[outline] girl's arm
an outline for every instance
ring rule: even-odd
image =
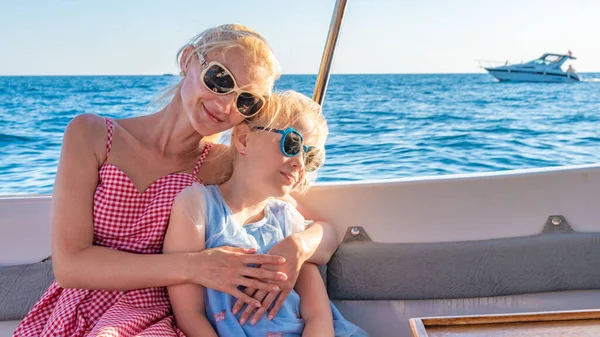
[[[167,231],[165,237],[163,249],[165,254],[198,251],[205,250],[205,220],[202,194],[200,190],[196,193],[188,187],[174,201]],[[204,300],[204,287],[193,284],[170,285],[167,288],[177,325],[187,336],[192,337],[196,336],[201,337],[209,336],[218,337],[206,316]],[[188,209],[195,204],[197,211]]]
[[[267,270],[247,267],[247,264],[281,264],[278,256],[246,254],[254,251],[237,248],[225,247],[191,253],[159,254],[135,254],[93,245],[93,200],[98,181],[98,170],[106,158],[106,145],[107,133],[105,120],[98,116],[86,114],[78,116],[71,121],[66,129],[52,198],[51,235],[54,274],[59,285],[65,288],[99,289],[110,290],[126,290],[165,286],[186,283],[195,283],[226,292],[247,303],[258,302],[240,291],[236,287],[243,285],[268,290],[272,289],[272,285],[257,280],[276,280],[280,275]]]
[[[311,263],[305,263],[302,267],[295,288],[300,297],[300,308],[301,316],[305,321],[305,326],[302,337],[315,336],[334,336],[334,328],[331,308],[327,292],[324,283],[317,266]]]

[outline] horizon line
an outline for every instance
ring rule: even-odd
[[[0,77],[107,77],[112,76],[133,77],[150,76],[173,77],[178,77],[179,75],[167,73],[161,74],[0,74]],[[470,75],[489,74],[483,70],[482,72],[430,72],[432,73],[425,72],[403,73],[332,73],[329,75],[404,75]],[[280,76],[317,76],[317,73],[285,73]],[[578,71],[579,74],[589,74],[600,73],[600,69],[596,71]]]

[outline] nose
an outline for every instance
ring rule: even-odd
[[[221,113],[229,115],[233,109],[236,109],[235,104],[235,100],[236,102],[237,95],[234,91],[230,93],[225,95],[219,95],[217,99],[214,101],[216,101],[216,105],[219,110]]]
[[[289,162],[294,171],[301,171],[303,168],[304,170],[304,163],[302,154],[298,154],[298,155],[289,158]]]

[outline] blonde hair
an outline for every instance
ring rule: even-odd
[[[300,121],[309,121],[314,128],[310,130],[303,130],[303,138],[314,138],[314,143],[309,145],[318,148],[321,156],[321,160],[325,161],[325,144],[328,133],[328,129],[326,121],[322,113],[320,105],[304,95],[292,90],[277,92],[272,95],[260,114],[246,122],[250,127],[257,126],[281,129],[291,126]],[[305,172],[303,179],[294,186],[293,191],[301,193],[305,192],[310,185],[316,178],[316,170],[312,172]],[[238,127],[233,127],[231,138],[234,139]],[[231,148],[233,154],[234,164],[237,153],[233,145]]]
[[[207,29],[194,37],[187,43],[180,48],[176,55],[178,67],[180,67],[184,50],[189,47],[193,48],[193,52],[187,54],[186,58],[183,63],[187,64],[192,57],[197,57],[198,53],[204,57],[211,52],[225,52],[232,48],[239,48],[242,52],[249,63],[255,66],[255,71],[260,71],[261,78],[271,83],[270,87],[271,89],[276,79],[280,77],[281,73],[280,66],[272,50],[263,37],[255,31],[245,26],[238,24],[227,24]],[[180,88],[183,82],[183,78],[179,82],[168,89],[162,97],[165,98],[174,95]],[[180,69],[183,75],[183,69]]]
[[[261,80],[270,83],[269,88],[271,91],[275,81],[281,76],[281,71],[279,63],[275,57],[273,52],[265,39],[257,32],[241,24],[225,24],[219,26],[207,29],[194,37],[187,43],[180,48],[176,56],[178,66],[182,64],[187,64],[191,59],[199,54],[205,57],[212,52],[221,52],[223,53],[232,48],[239,48],[242,52],[247,62],[252,65],[251,69],[256,73]],[[183,77],[179,82],[172,86],[165,89],[157,101],[165,101],[172,98],[180,89],[183,82]],[[182,60],[184,50],[190,46],[194,52],[186,53],[186,59]],[[219,141],[220,133],[209,137],[211,141]],[[182,73],[184,69],[179,69]]]
[[[187,47],[192,47],[195,53],[189,53],[184,61],[186,65],[192,57],[196,57],[197,54],[204,56],[212,52],[221,52],[223,53],[232,48],[239,48],[243,53],[247,62],[261,70],[261,76],[264,80],[273,83],[279,77],[281,72],[279,64],[274,55],[272,50],[264,38],[257,32],[241,24],[225,24],[205,30],[191,39],[188,43],[181,47],[177,54],[177,60],[179,65],[184,51]]]

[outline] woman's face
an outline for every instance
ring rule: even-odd
[[[199,61],[198,54],[190,49],[189,63],[181,65],[186,74],[180,92],[184,111],[188,116],[192,127],[201,135],[208,136],[230,129],[244,120],[244,116],[237,111],[236,104],[237,94],[233,92],[222,95],[217,95],[205,86],[201,77],[203,66]],[[213,52],[205,56],[206,62],[217,61],[226,67],[233,76],[238,86],[257,95],[265,96],[269,93],[273,83],[260,78],[261,71],[254,65],[247,62],[244,57],[244,53],[238,48],[232,48],[224,52]],[[185,53],[181,59],[185,60]]]

